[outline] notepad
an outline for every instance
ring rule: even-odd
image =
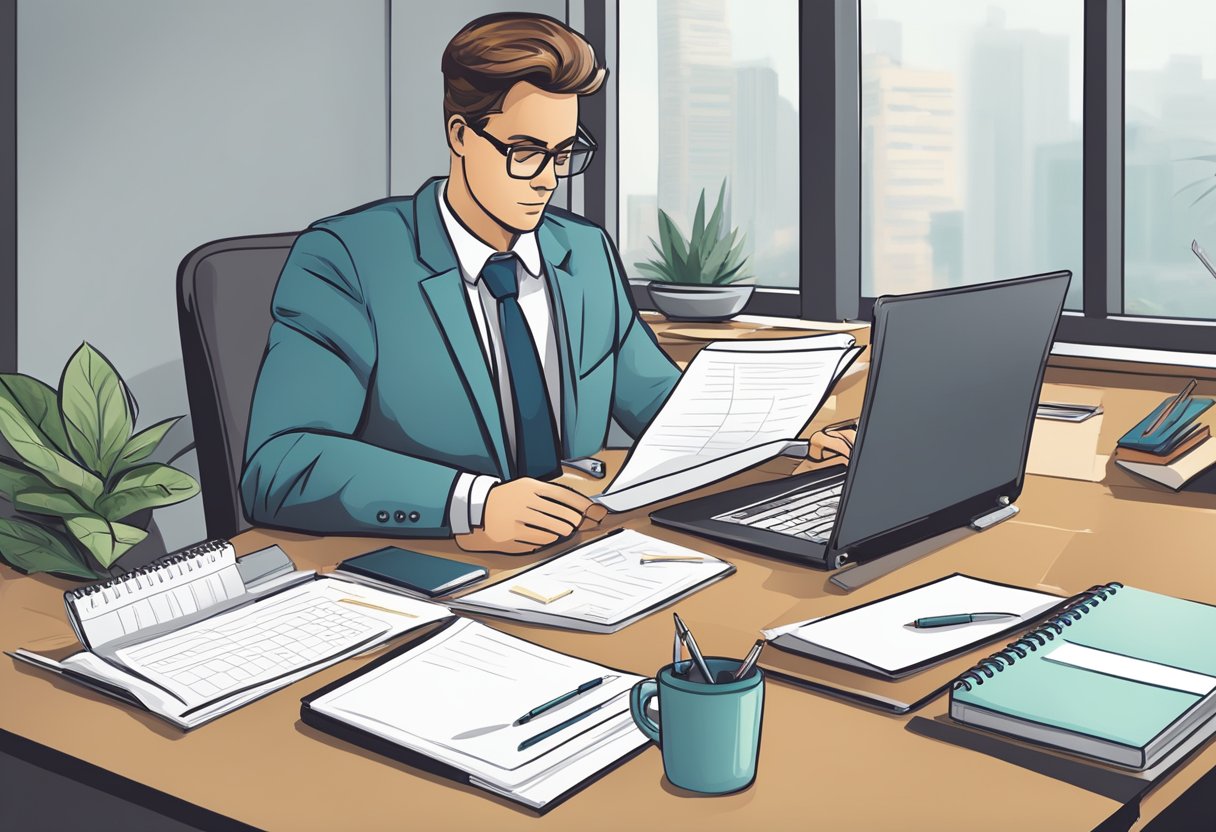
[[[1015,631],[1065,600],[1055,595],[956,574],[834,615],[775,628],[765,633],[774,646],[819,660],[890,679],[900,678],[946,660],[976,645]],[[918,618],[981,611],[1014,612],[1018,618],[918,630],[906,625]]]
[[[500,582],[449,602],[451,609],[589,632],[611,633],[736,571],[727,561],[632,530],[622,529],[580,546]],[[690,560],[642,563],[643,555],[680,555]],[[515,587],[529,588],[536,597],[523,596]],[[555,595],[567,588],[570,592],[560,596]]]
[[[1216,629],[1216,607],[1112,583],[1092,590],[1046,624],[998,651],[957,680],[951,692],[950,716],[961,722],[1138,770],[1151,767],[1196,731],[1216,732],[1216,653],[1210,641]]]
[[[304,699],[301,712],[306,723],[416,765],[442,763],[444,776],[458,776],[479,787],[537,809],[544,809],[647,743],[629,716],[628,693],[640,677],[542,647],[463,618],[439,633],[399,651]],[[608,675],[608,681],[518,726],[516,718],[592,679]],[[592,708],[597,709],[563,729],[521,751],[520,744]]]

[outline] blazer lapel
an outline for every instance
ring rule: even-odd
[[[420,260],[435,273],[419,282],[423,293],[448,348],[455,366],[476,409],[487,446],[492,449],[502,478],[508,478],[510,474],[505,434],[497,396],[468,304],[468,298],[463,279],[443,226],[437,203],[439,179],[431,179],[419,190],[414,199],[416,244]]]
[[[579,366],[575,359],[581,349],[584,308],[584,297],[581,282],[569,270],[571,251],[563,235],[543,221],[538,231],[538,241],[554,297],[554,324],[559,339],[562,386],[562,425],[563,451],[569,456],[577,412]]]

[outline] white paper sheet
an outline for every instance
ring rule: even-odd
[[[831,387],[861,350],[851,335],[835,334],[795,338],[711,343],[696,356],[661,409],[635,445],[619,474],[597,500],[613,511],[625,510],[695,488],[780,454],[814,416]],[[656,489],[637,488],[653,481]],[[753,459],[764,448],[762,459]]]

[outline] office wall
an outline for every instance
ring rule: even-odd
[[[69,354],[86,338],[109,357],[129,381],[141,405],[140,424],[187,412],[175,303],[175,272],[182,257],[198,244],[221,237],[299,229],[314,219],[385,195],[387,174],[386,83],[386,9],[384,0],[21,0],[18,7],[18,369],[54,383]],[[170,548],[204,536],[199,500],[157,515]]]

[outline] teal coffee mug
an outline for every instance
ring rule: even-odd
[[[711,684],[673,672],[673,665],[667,665],[652,679],[643,680],[632,688],[630,696],[631,715],[639,729],[660,746],[666,777],[673,785],[692,791],[709,794],[724,794],[748,788],[755,779],[760,741],[764,696],[764,677],[760,668],[754,668],[744,679]],[[715,678],[729,677],[740,665],[739,659],[707,658],[707,663]],[[656,696],[659,700],[659,724],[646,715],[647,703]],[[684,670],[689,662],[679,662],[679,669]]]

